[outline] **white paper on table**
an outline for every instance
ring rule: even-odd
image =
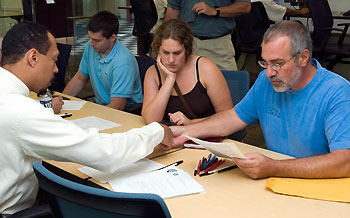
[[[117,127],[121,125],[119,124],[93,116],[89,116],[87,117],[71,120],[69,121],[73,122],[76,125],[85,130],[86,130],[90,128],[97,128],[99,132],[100,131],[107,129]]]
[[[225,143],[209,142],[201,140],[197,138],[192,137],[185,135],[183,135],[194,142],[201,145],[206,149],[211,152],[215,155],[219,157],[229,158],[233,158],[233,157],[245,159],[245,157],[243,153],[242,153],[234,142],[229,143]]]
[[[125,178],[139,174],[150,172],[154,170],[158,169],[164,166],[164,165],[148,159],[146,158],[145,158],[130,164],[119,169],[116,172],[112,173],[108,173],[97,170],[90,167],[85,167],[87,166],[77,169],[80,171],[89,176],[102,183],[105,183],[110,181],[114,179],[123,178]]]
[[[163,169],[154,171],[148,173],[136,175],[131,177],[112,180],[109,182],[111,186],[114,191],[122,192],[135,193],[153,193],[158,195],[165,199],[168,198],[185,195],[205,192],[204,188],[198,183],[186,172],[174,166],[170,166]]]
[[[64,104],[62,107],[62,110],[81,110],[81,108],[85,105],[86,101],[82,101],[70,100],[63,100]]]

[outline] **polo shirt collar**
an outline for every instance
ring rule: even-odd
[[[110,63],[115,56],[118,52],[120,48],[120,43],[118,39],[117,39],[112,49],[109,54],[105,58],[101,58],[101,55],[99,55],[99,60],[97,60],[101,63],[108,63],[106,64]]]

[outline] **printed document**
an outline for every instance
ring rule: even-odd
[[[85,130],[89,129],[90,128],[97,128],[99,132],[100,131],[120,126],[121,125],[98,117],[93,116],[90,116],[82,118],[71,120],[69,121],[73,122],[76,125]]]
[[[86,103],[86,101],[82,101],[70,100],[63,100],[64,104],[62,107],[62,110],[81,110],[81,109]]]
[[[174,166],[169,166],[161,169],[164,165],[145,158],[119,169],[113,174],[102,172],[89,167],[84,167],[77,169],[80,171],[103,183],[108,182],[114,191],[133,193],[152,193],[157,194],[163,198],[169,198],[178,196],[205,192],[204,188],[198,183],[186,172]]]
[[[245,159],[245,157],[243,153],[242,153],[234,142],[229,143],[225,143],[209,142],[201,140],[197,138],[192,137],[185,135],[184,136],[196,143],[203,146],[206,149],[211,152],[215,155],[219,157],[230,158],[234,158],[232,157],[238,158]]]

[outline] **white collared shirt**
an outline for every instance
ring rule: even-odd
[[[25,84],[13,74],[0,67],[0,136],[1,140],[0,159],[0,212],[5,216],[32,206],[35,200],[38,187],[32,168],[33,161],[43,159],[49,159],[61,161],[71,161],[92,167],[103,171],[110,172],[144,157],[151,153],[156,145],[162,141],[164,134],[163,128],[157,123],[153,123],[142,128],[135,129],[122,133],[106,134],[100,133],[95,129],[83,130],[74,124],[56,115],[49,109],[45,108],[39,103],[29,97],[29,90]]]

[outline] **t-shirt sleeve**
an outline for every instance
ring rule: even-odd
[[[333,99],[325,117],[325,131],[327,138],[329,142],[329,148],[331,152],[338,149],[350,149],[350,117],[349,113],[350,103],[350,89],[348,84],[348,87],[342,88],[337,90],[337,91],[334,95],[334,101]]]

